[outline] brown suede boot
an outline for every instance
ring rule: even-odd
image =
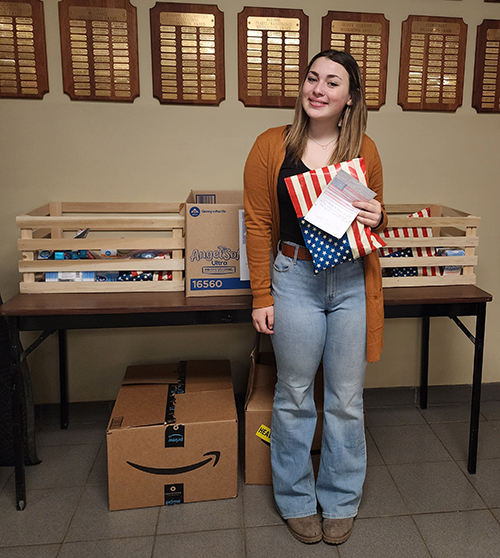
[[[332,519],[324,518],[322,527],[323,533],[323,540],[329,544],[341,544],[348,540],[352,532],[354,518]]]
[[[319,543],[322,539],[322,531],[319,517],[315,514],[310,516],[298,518],[291,518],[286,520],[286,523],[290,531],[295,538],[304,543],[308,544]]]

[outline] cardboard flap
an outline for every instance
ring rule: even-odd
[[[122,385],[162,384],[177,383],[179,376],[179,363],[173,363],[165,364],[136,365],[128,366],[125,373],[122,383]]]
[[[251,362],[248,380],[245,402],[245,409],[246,409],[257,387],[262,386],[271,385],[273,391],[276,380],[276,372],[274,354],[271,352],[261,352],[261,334],[257,332],[255,340],[254,347],[250,356],[251,358]]]
[[[236,421],[236,409],[233,390],[222,390],[209,393],[203,392],[180,394],[176,396],[176,401],[174,415],[176,424],[188,424],[201,423],[206,424],[215,422],[230,421]]]
[[[195,360],[186,362],[186,372],[185,389],[186,393],[205,392],[209,391],[230,390],[232,393],[233,387],[231,376],[230,361],[226,360]]]
[[[109,423],[109,429],[126,428],[167,424],[168,420],[174,419],[176,423],[203,422],[210,422],[223,419],[218,417],[236,416],[230,364],[229,360],[198,360],[156,364],[128,366]],[[206,412],[205,420],[199,418]],[[169,400],[170,389],[174,390]],[[167,404],[169,408],[167,418]]]
[[[248,379],[247,384],[247,388],[244,408],[247,409],[248,403],[254,388],[255,368],[257,356],[260,351],[260,333],[257,332],[255,338],[254,347],[250,355],[250,367]]]
[[[160,385],[155,385],[126,385],[121,388],[117,398],[109,424],[109,429],[120,428],[126,428],[164,424],[166,415],[166,408],[168,396],[168,384]]]
[[[190,204],[216,204],[221,205],[228,204],[232,205],[237,204],[243,206],[243,190],[192,190],[187,198],[186,203]]]

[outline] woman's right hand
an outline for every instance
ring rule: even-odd
[[[252,313],[252,318],[253,324],[258,333],[271,334],[275,332],[273,331],[274,325],[274,306],[268,306],[270,307],[258,308],[254,309]]]

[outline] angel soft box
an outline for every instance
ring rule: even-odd
[[[232,190],[215,191],[211,190],[191,191],[186,203],[186,288],[186,296],[193,297],[225,295],[250,294],[250,281],[241,276],[246,266],[245,238],[243,220],[243,192]]]

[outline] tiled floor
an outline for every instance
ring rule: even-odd
[[[55,406],[46,406],[39,409],[38,453],[43,462],[37,466],[27,468],[28,506],[23,512],[15,510],[13,468],[0,468],[0,558],[81,558],[85,557],[154,558],[282,558],[304,557],[379,558],[498,558],[500,544],[500,398],[486,398],[481,407],[480,442],[477,475],[466,473],[468,434],[469,392],[467,388],[435,388],[430,390],[428,410],[421,411],[415,403],[415,389],[367,390],[365,397],[368,450],[368,470],[363,499],[351,540],[335,548],[322,543],[308,547],[294,540],[275,511],[270,486],[245,486],[242,474],[237,499],[115,512],[108,512],[107,505],[106,451],[104,435],[110,403],[72,404],[70,429],[59,431]]]

